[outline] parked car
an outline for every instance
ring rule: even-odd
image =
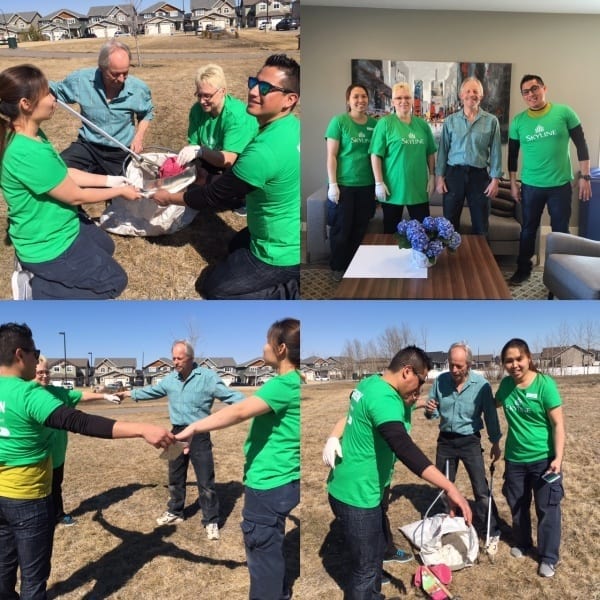
[[[265,21],[263,22],[261,22],[258,27],[259,30],[264,30],[271,29],[271,27],[269,23]]]
[[[69,382],[63,382],[62,385],[62,387],[66,389],[73,390],[74,388],[74,387],[73,383]]]
[[[116,31],[114,35],[114,37],[120,37],[128,36],[132,35],[128,32]]]
[[[297,30],[300,26],[299,19],[287,17],[277,23],[275,27],[276,31],[289,30]]]

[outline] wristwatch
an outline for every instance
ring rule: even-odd
[[[591,181],[591,179],[592,179],[590,174],[585,175],[580,173],[579,175],[579,179],[583,179],[587,181]]]

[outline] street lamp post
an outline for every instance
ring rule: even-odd
[[[63,336],[63,341],[64,359],[64,363],[63,382],[63,386],[67,383],[66,374],[67,366],[67,362],[66,341],[66,332],[62,331],[57,333],[60,333],[58,334]]]
[[[92,352],[88,352],[89,357],[90,357],[88,373],[88,387],[90,387],[91,383],[91,377],[93,370],[93,356]]]

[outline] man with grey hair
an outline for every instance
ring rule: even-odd
[[[488,381],[480,374],[471,371],[472,353],[467,343],[459,342],[451,345],[448,353],[449,371],[439,375],[430,390],[425,409],[425,416],[429,419],[440,417],[440,429],[436,451],[436,468],[445,473],[448,466],[447,477],[454,483],[459,461],[463,463],[470,479],[475,500],[474,521],[479,533],[485,538],[486,534],[488,497],[489,489],[486,478],[480,432],[484,420],[491,446],[490,457],[494,463],[500,458],[499,440],[502,437],[492,390]],[[493,556],[496,552],[500,534],[497,523],[497,511],[494,504],[490,521],[490,539],[487,553]]]
[[[500,126],[497,118],[479,107],[483,97],[483,86],[476,77],[466,77],[461,85],[459,95],[463,108],[447,117],[444,122],[438,151],[436,169],[436,191],[443,195],[443,209],[444,215],[458,231],[465,197],[469,206],[473,234],[487,235],[491,201],[498,191],[499,179],[502,175]]]
[[[129,75],[131,56],[129,46],[113,38],[100,48],[97,68],[86,68],[75,71],[61,81],[50,83],[51,90],[58,100],[68,104],[78,103],[82,115],[136,153],[143,151],[143,141],[153,116],[153,106],[149,87],[139,79]],[[84,123],[79,130],[78,139],[60,154],[68,166],[89,172],[115,176],[115,186],[123,183],[121,176],[123,164],[128,154]]]
[[[176,340],[172,346],[172,356],[174,371],[161,380],[151,385],[124,393],[136,401],[167,397],[169,413],[173,434],[180,433],[187,425],[210,415],[215,397],[227,404],[234,404],[244,399],[243,394],[229,389],[212,369],[200,367],[194,360],[194,350],[190,343],[184,340]],[[170,496],[166,511],[156,520],[159,525],[183,522],[188,465],[191,460],[196,476],[199,494],[199,503],[202,513],[202,523],[205,528],[209,540],[219,540],[219,503],[215,487],[214,463],[210,433],[194,435],[189,447],[189,453],[181,453],[175,458],[168,461],[169,491]]]

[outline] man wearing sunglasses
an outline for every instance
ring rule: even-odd
[[[273,55],[268,58],[256,77],[249,77],[247,113],[256,117],[259,127],[258,133],[239,156],[231,169],[227,169],[219,179],[212,182],[210,173],[204,186],[192,185],[184,192],[172,194],[164,190],[157,191],[153,197],[159,205],[179,204],[198,209],[207,203],[218,209],[229,209],[239,205],[239,198],[246,196],[248,227],[238,233],[230,243],[228,258],[203,274],[199,286],[204,297],[212,299],[296,299],[299,295],[300,232],[300,155],[299,151],[300,135],[299,120],[291,113],[299,100],[300,68],[296,61],[284,55]]]
[[[453,484],[435,467],[412,440],[406,430],[406,406],[414,402],[418,391],[424,383],[431,365],[430,357],[421,349],[415,346],[407,346],[395,355],[382,375],[375,375],[361,381],[350,395],[350,404],[341,444],[341,457],[330,472],[328,480],[329,503],[340,524],[351,556],[350,580],[347,585],[345,598],[383,598],[381,591],[383,563],[386,545],[382,504],[386,485],[389,482],[396,457],[417,476],[445,490],[452,507],[461,510],[466,522],[470,523],[471,513],[468,503]]]
[[[521,94],[528,109],[514,117],[509,128],[508,167],[513,198],[522,205],[522,222],[517,269],[509,280],[512,285],[519,285],[529,279],[532,268],[532,258],[535,252],[536,239],[544,207],[547,206],[552,231],[568,233],[571,213],[572,182],[573,176],[569,150],[570,138],[576,147],[580,170],[578,183],[579,197],[581,201],[589,201],[592,195],[591,188],[590,163],[588,149],[579,117],[569,106],[546,101],[546,87],[540,75],[526,74],[522,79],[520,85]],[[518,154],[522,149],[521,187],[517,182]]]
[[[82,115],[136,153],[140,153],[144,146],[143,140],[153,117],[153,106],[149,87],[139,79],[129,75],[131,52],[127,45],[114,39],[105,43],[100,49],[97,68],[77,69],[60,82],[50,82],[51,91],[57,99],[68,104],[79,104]],[[79,130],[78,139],[60,154],[67,165],[92,173],[112,175],[113,188],[123,184],[125,179],[121,176],[124,161],[129,155],[84,123]]]
[[[499,443],[501,432],[491,387],[488,381],[480,374],[471,371],[472,353],[467,344],[460,342],[451,345],[448,353],[449,371],[439,375],[429,391],[429,399],[425,408],[425,416],[429,419],[440,417],[440,429],[436,451],[436,465],[439,470],[445,473],[448,464],[447,476],[451,481],[455,481],[459,461],[463,463],[470,480],[475,500],[476,525],[481,536],[486,539],[487,512],[489,487],[486,479],[480,431],[485,424],[491,446],[490,457],[493,462],[499,460],[501,453]],[[491,535],[487,551],[490,556],[496,555],[500,532],[496,520],[497,511],[494,503],[490,521],[490,529]]]

